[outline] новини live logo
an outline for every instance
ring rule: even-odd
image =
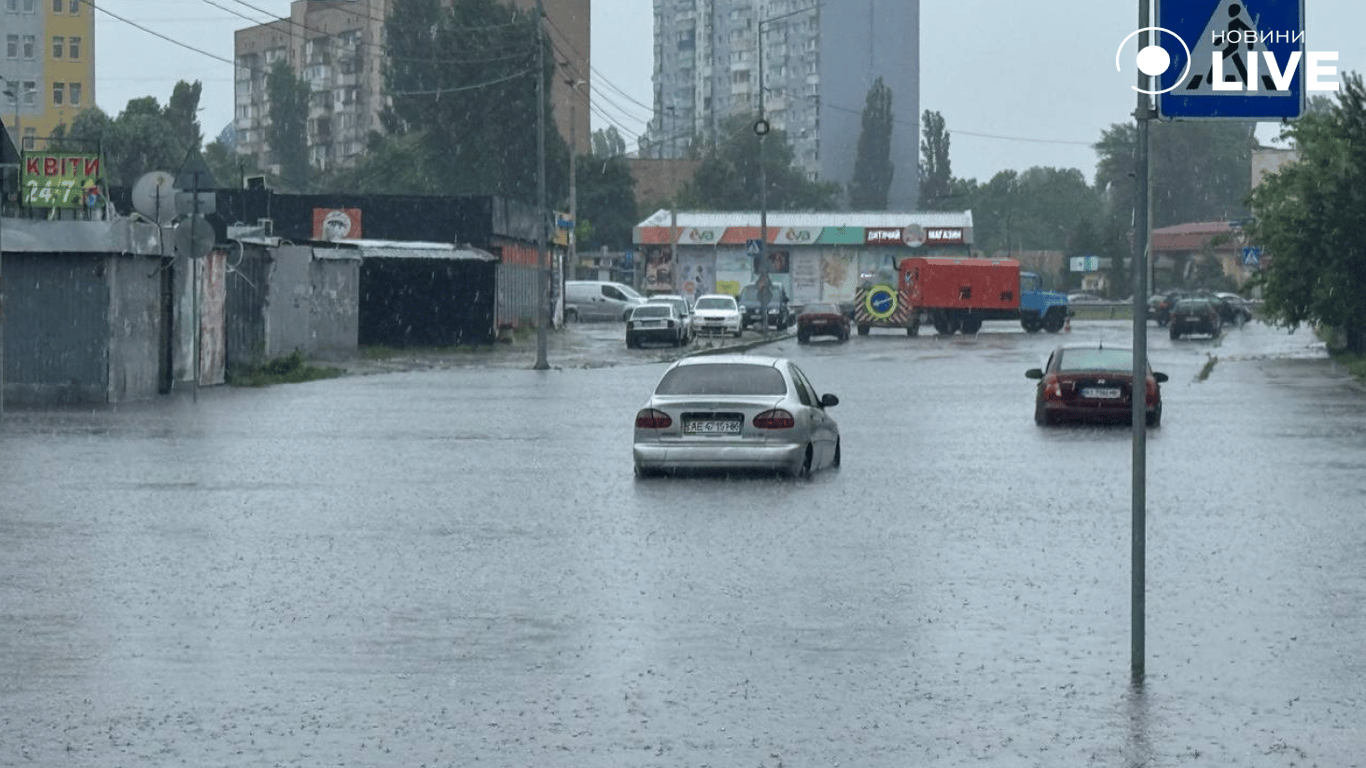
[[[1194,54],[1184,40],[1173,31],[1159,27],[1147,27],[1133,32],[1122,40],[1116,55],[1116,71],[1122,71],[1121,57],[1125,44],[1144,31],[1170,35],[1185,51],[1185,64],[1181,73],[1170,86],[1147,91],[1134,85],[1132,89],[1152,96],[1180,90],[1181,95],[1211,95],[1216,92],[1289,92],[1301,62],[1305,60],[1306,87],[1309,91],[1336,92],[1340,88],[1337,80],[1325,81],[1320,78],[1337,76],[1336,67],[1323,63],[1337,61],[1338,52],[1311,51],[1305,56],[1298,50],[1289,53],[1283,62],[1278,61],[1275,53],[1266,47],[1268,43],[1303,44],[1303,30],[1293,33],[1282,31],[1243,29],[1216,30],[1211,32],[1208,46],[1199,45]],[[1153,42],[1138,51],[1135,59],[1138,70],[1148,77],[1160,78],[1172,68],[1172,57],[1165,47]],[[1208,54],[1210,65],[1205,72],[1191,75],[1192,65],[1203,53]],[[1265,72],[1260,72],[1261,63],[1265,63]]]

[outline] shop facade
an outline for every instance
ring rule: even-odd
[[[702,294],[715,292],[738,295],[743,287],[757,280],[759,263],[754,253],[766,233],[770,280],[784,287],[795,305],[825,300],[850,304],[861,280],[874,278],[881,270],[894,269],[901,259],[911,256],[971,256],[973,235],[972,211],[907,213],[885,212],[823,213],[769,213],[764,228],[758,212],[677,212],[661,209],[634,229],[634,242],[645,267],[642,289],[647,293],[678,293],[692,300]]]

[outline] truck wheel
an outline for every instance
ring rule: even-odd
[[[1063,328],[1066,321],[1066,316],[1065,312],[1057,311],[1049,311],[1043,321],[1043,329],[1049,333],[1057,333]]]
[[[906,328],[907,335],[913,337],[918,336],[919,326],[920,325],[918,316],[915,316]]]
[[[858,335],[863,336],[869,335],[870,326],[861,324],[857,326],[857,331]]]
[[[962,333],[972,335],[978,333],[983,322],[981,318],[975,317],[967,317],[962,320]]]
[[[1042,321],[1037,314],[1030,313],[1021,316],[1021,327],[1028,333],[1036,333],[1040,331],[1043,325]]]

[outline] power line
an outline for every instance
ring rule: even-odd
[[[90,0],[83,0],[84,4],[96,10],[142,31],[171,43],[230,65],[235,64],[231,59],[227,59],[157,32],[99,6]]]

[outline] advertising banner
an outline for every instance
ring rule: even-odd
[[[313,239],[327,241],[362,239],[362,209],[348,208],[338,209],[316,208],[313,211]]]
[[[20,182],[25,206],[54,209],[77,209],[102,207],[105,201],[101,191],[102,176],[100,156],[95,153],[26,152],[22,153]]]

